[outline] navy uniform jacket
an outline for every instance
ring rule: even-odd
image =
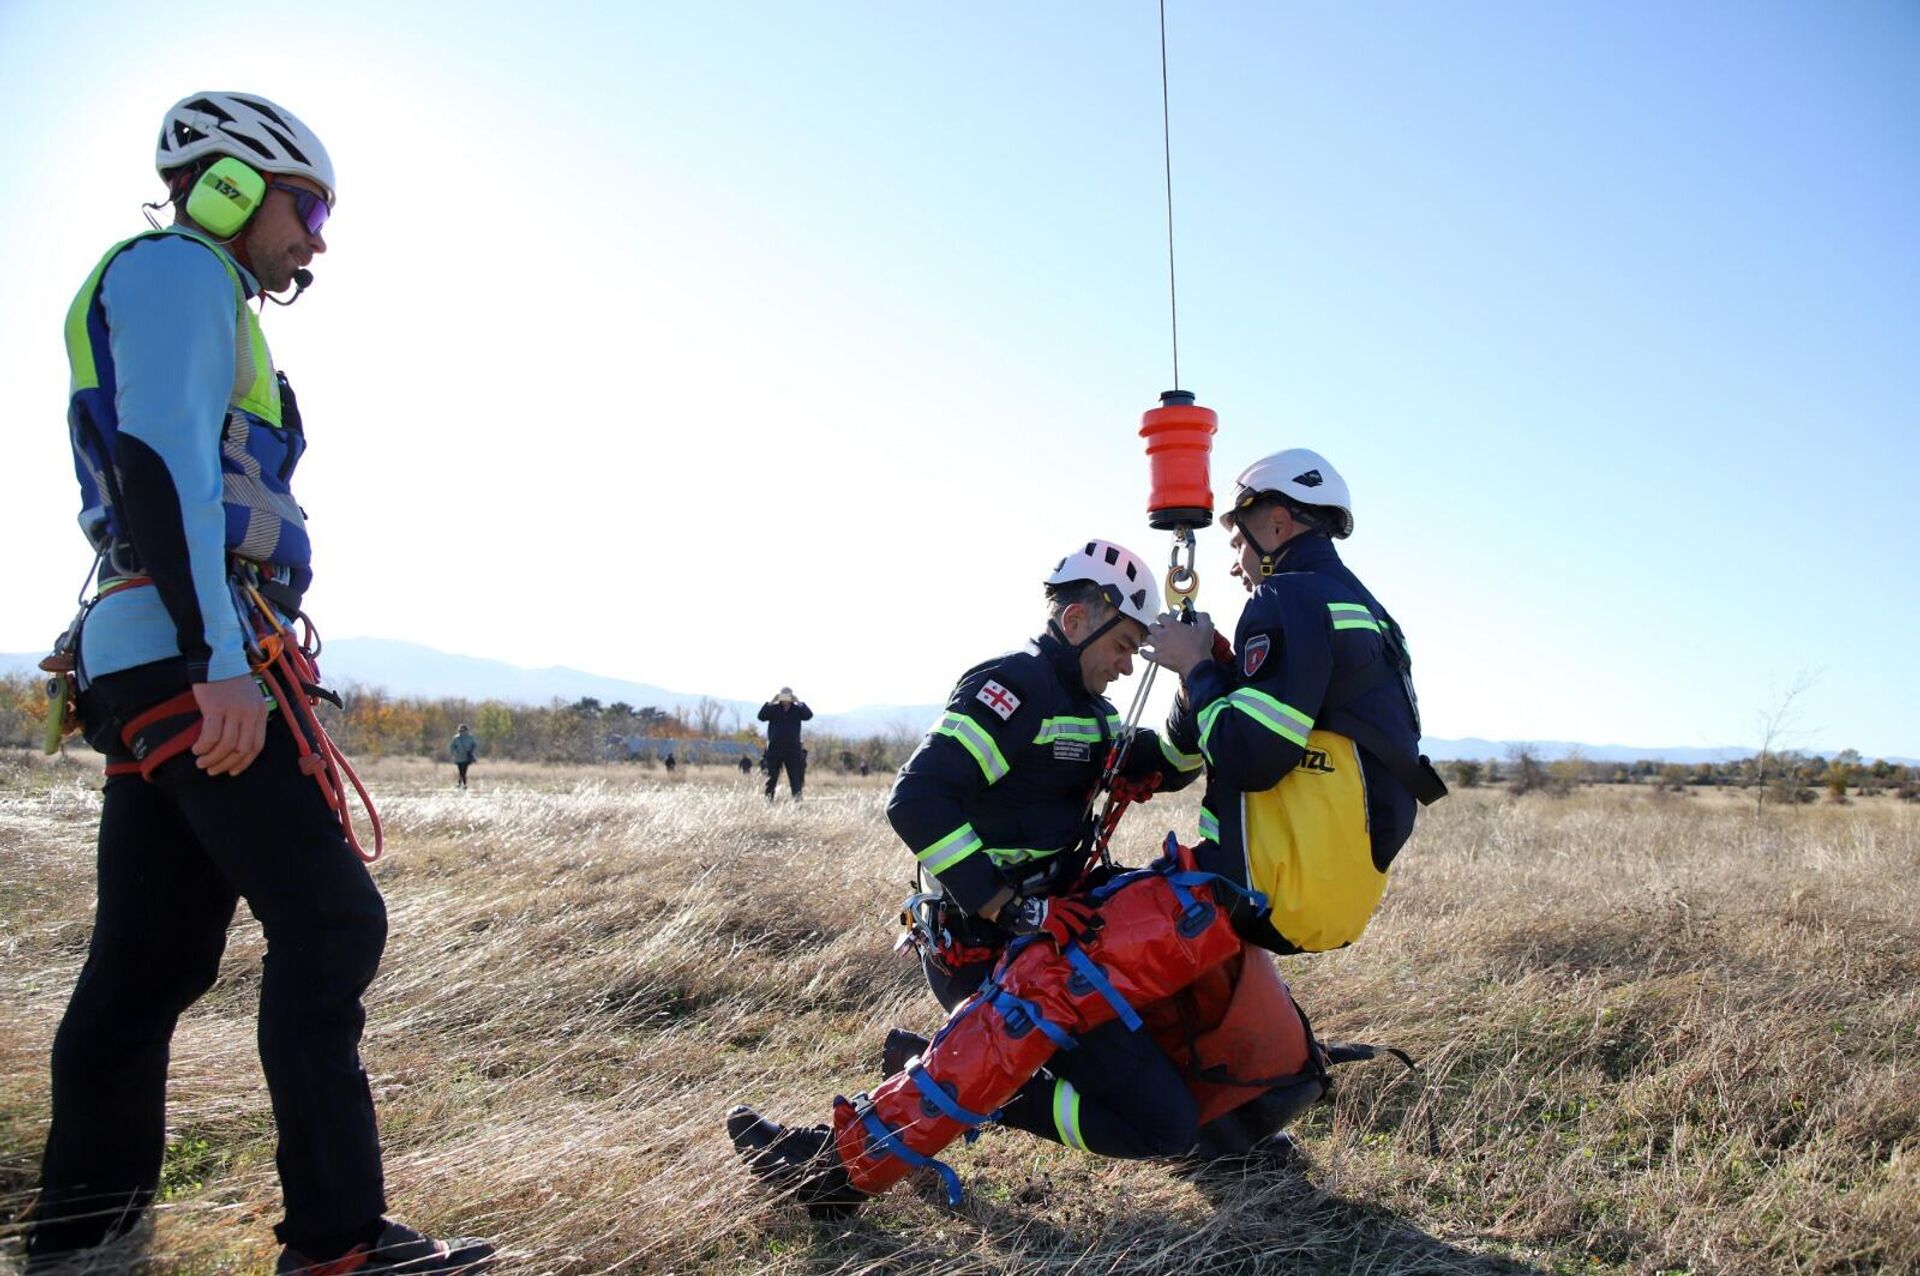
[[[781,756],[796,755],[800,752],[801,723],[812,718],[813,712],[805,703],[797,701],[784,704],[778,701],[766,702],[759,711],[757,719],[767,723],[768,752]]]
[[[1401,777],[1420,767],[1418,717],[1410,680],[1393,662],[1388,641],[1402,644],[1391,616],[1343,563],[1328,536],[1310,533],[1289,544],[1281,561],[1283,571],[1264,580],[1252,594],[1237,625],[1232,665],[1206,660],[1189,672],[1184,683],[1192,711],[1168,724],[1175,749],[1200,753],[1208,772],[1197,853],[1202,867],[1248,885],[1239,795],[1270,789],[1308,758],[1308,735],[1316,727],[1348,736],[1359,745],[1373,863],[1383,874],[1412,831],[1417,799]]]
[[[1123,722],[1108,700],[1085,691],[1077,659],[1060,640],[1048,633],[1023,648],[969,669],[950,694],[946,710],[899,773],[886,808],[891,825],[956,905],[972,916],[998,893],[1080,845],[1087,830],[1084,818],[1089,798],[1101,776],[1109,744]],[[1164,790],[1183,788],[1200,774],[1201,758],[1176,754],[1155,732],[1141,730],[1129,753],[1125,775],[1138,780],[1158,771]]]

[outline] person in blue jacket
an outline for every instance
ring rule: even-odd
[[[89,740],[109,758],[98,840],[98,900],[87,959],[52,1046],[52,1115],[38,1196],[25,1229],[29,1270],[41,1271],[128,1229],[152,1201],[162,1177],[169,1044],[178,1016],[214,983],[235,906],[244,899],[266,934],[257,1041],[279,1136],[276,1159],[285,1201],[277,1272],[448,1273],[480,1270],[493,1251],[484,1241],[436,1241],[388,1219],[374,1103],[357,1050],[365,1018],[361,997],[377,970],[388,928],[381,895],[301,761],[288,717],[267,701],[249,658],[235,572],[291,617],[312,577],[306,518],[289,485],[307,440],[293,392],[275,367],[251,300],[298,284],[327,244],[322,232],[335,202],[334,168],[320,139],[287,110],[253,94],[210,92],[184,98],[164,116],[155,162],[174,206],[174,224],[114,246],[84,282],[68,315],[69,429],[82,496],[81,524],[98,556],[98,593],[76,622],[78,709]],[[161,763],[165,748],[191,737],[192,745]]]

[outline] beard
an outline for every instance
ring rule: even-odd
[[[263,290],[276,293],[284,291],[292,285],[295,267],[293,257],[289,254],[259,263],[256,276]]]
[[[284,291],[291,286],[297,263],[293,249],[287,248],[276,250],[250,236],[244,246],[246,250],[245,261],[263,291],[276,293]]]

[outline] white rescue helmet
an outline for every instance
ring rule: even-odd
[[[330,207],[337,196],[334,170],[326,149],[315,134],[290,112],[257,95],[229,92],[205,92],[186,97],[169,109],[162,122],[156,153],[156,169],[163,177],[170,171],[208,156],[231,156],[264,173],[305,176],[323,187]]]
[[[1107,601],[1124,616],[1146,626],[1153,624],[1161,609],[1161,597],[1157,581],[1143,560],[1131,551],[1116,543],[1095,539],[1062,558],[1045,583],[1051,586],[1087,581],[1099,586]]]
[[[1323,456],[1309,449],[1293,448],[1270,455],[1245,468],[1237,478],[1233,501],[1217,520],[1222,528],[1233,529],[1235,515],[1267,496],[1278,495],[1297,505],[1337,511],[1338,517],[1328,530],[1336,539],[1349,537],[1353,529],[1351,500],[1346,481]]]

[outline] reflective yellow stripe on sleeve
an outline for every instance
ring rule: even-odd
[[[1165,734],[1157,734],[1157,739],[1164,758],[1176,769],[1183,772],[1197,770],[1203,765],[1203,759],[1200,755],[1182,753],[1172,744]]]
[[[916,860],[930,872],[937,876],[983,848],[982,841],[969,822],[962,825],[915,855]]]
[[[1251,687],[1242,687],[1210,705],[1200,713],[1201,735],[1200,745],[1203,754],[1211,763],[1210,736],[1220,714],[1229,708],[1239,711],[1280,736],[1304,748],[1313,726],[1311,718],[1267,694]]]
[[[1329,609],[1332,620],[1332,626],[1335,631],[1360,629],[1381,632],[1383,628],[1365,605],[1350,603],[1329,603]]]
[[[932,732],[937,735],[945,735],[954,739],[972,754],[990,786],[1005,777],[1010,769],[998,746],[984,728],[967,716],[948,712]]]

